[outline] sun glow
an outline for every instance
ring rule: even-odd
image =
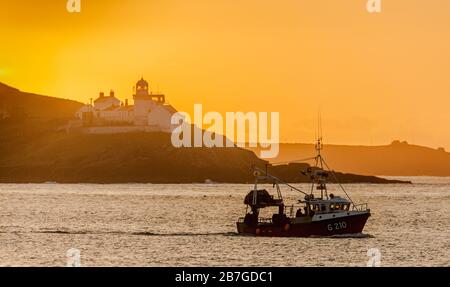
[[[321,105],[326,143],[359,144],[386,144],[396,139],[434,147],[444,146],[450,150],[449,114],[447,108],[450,104],[448,78],[450,71],[450,17],[450,1],[385,1],[380,13],[368,13],[364,1],[288,0],[284,1],[264,0],[229,1],[133,0],[128,1],[108,0],[82,1],[82,13],[67,13],[65,0],[56,5],[54,0],[28,1],[0,0],[0,33],[4,44],[0,45],[0,63],[15,72],[1,68],[0,81],[22,90],[87,102],[101,91],[113,89],[121,100],[131,99],[134,80],[143,75],[149,80],[152,91],[160,90],[177,109],[192,113],[194,103],[202,103],[206,110],[217,111],[224,115],[228,112],[271,111],[280,113],[281,142],[312,142],[315,137],[317,110]]]

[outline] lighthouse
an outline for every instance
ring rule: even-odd
[[[137,82],[135,88],[135,92],[133,96],[135,106],[134,115],[134,124],[139,126],[143,126],[148,125],[148,116],[151,111],[155,106],[155,104],[153,100],[149,89],[149,85],[147,81],[146,82],[143,78]]]
[[[160,105],[165,105],[165,95],[153,94],[151,93],[148,82],[142,78],[136,83],[135,92],[133,96],[135,106],[134,115],[134,125],[141,126],[148,125],[149,118],[149,114]]]
[[[170,123],[173,114],[177,113],[177,110],[166,102],[165,96],[161,94],[153,94],[150,89],[149,83],[142,77],[133,88],[133,95],[134,105],[129,105],[126,99],[124,103],[115,97],[115,93],[111,90],[110,97],[101,92],[99,98],[94,101],[94,105],[88,104],[77,112],[76,117],[82,121],[82,125],[91,128],[86,132],[103,133],[136,132],[142,131],[147,132],[153,132],[157,131],[170,132],[176,127]],[[89,121],[85,120],[86,116]]]

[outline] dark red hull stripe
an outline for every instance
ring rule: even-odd
[[[293,224],[286,224],[282,226],[277,226],[269,224],[267,225],[249,226],[244,223],[237,223],[238,233],[251,235],[271,237],[299,237],[322,236],[330,236],[342,234],[356,234],[362,232],[370,214],[363,214],[352,216],[307,223]]]

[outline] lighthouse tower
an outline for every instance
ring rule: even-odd
[[[135,108],[134,113],[134,124],[139,126],[143,126],[148,125],[148,115],[157,104],[152,100],[152,96],[149,90],[149,85],[147,81],[146,82],[143,78],[136,83],[135,92],[133,96]]]

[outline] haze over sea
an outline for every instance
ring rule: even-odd
[[[81,265],[86,266],[366,266],[368,260],[367,251],[371,248],[378,248],[381,252],[381,266],[450,266],[450,178],[418,177],[400,178],[413,181],[412,185],[404,184],[392,185],[352,184],[344,185],[355,202],[368,203],[373,213],[362,235],[351,235],[340,238],[259,238],[236,235],[235,221],[245,213],[243,199],[250,189],[251,185],[213,184],[159,185],[145,184],[95,185],[91,184],[0,184],[0,266],[65,266],[67,262],[66,251],[74,247],[81,251]],[[294,203],[301,195],[284,188],[283,193],[287,202]],[[333,193],[340,195],[335,186],[329,186]],[[306,189],[309,185],[297,185]]]

